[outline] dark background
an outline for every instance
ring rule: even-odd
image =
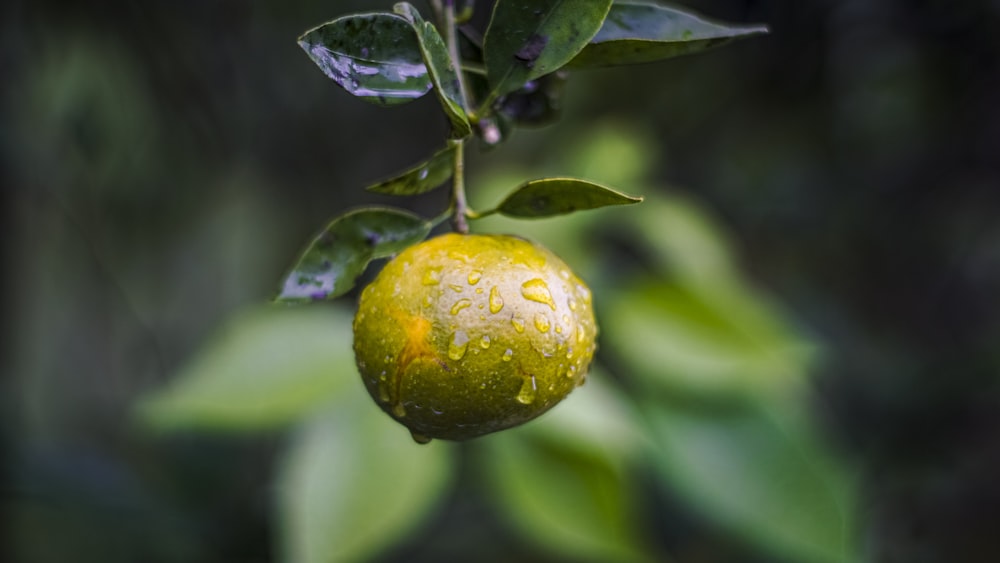
[[[4,548],[28,561],[91,560],[114,561],[261,561],[269,559],[268,484],[277,436],[223,439],[188,436],[151,442],[133,432],[128,410],[136,397],[162,383],[230,311],[268,298],[285,267],[316,228],[346,206],[383,201],[359,188],[423,158],[447,131],[431,97],[387,111],[353,99],[322,77],[294,42],[303,30],[351,10],[390,9],[390,2],[226,1],[5,2],[0,10],[0,121],[4,322],[2,400]],[[833,407],[828,425],[845,454],[863,466],[867,550],[877,562],[1000,560],[1000,377],[1000,220],[1000,4],[994,0],[934,1],[849,0],[753,1],[704,0],[685,4],[721,20],[768,23],[773,33],[713,52],[663,63],[581,74],[570,81],[564,122],[542,131],[517,134],[509,148],[471,163],[529,162],[601,120],[621,121],[645,130],[658,158],[652,181],[683,186],[725,221],[755,282],[777,295],[829,348],[817,383]],[[429,195],[414,205],[429,214],[443,203]],[[705,561],[737,561],[723,549]],[[498,538],[485,515],[484,541]]]

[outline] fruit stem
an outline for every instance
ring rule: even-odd
[[[456,231],[465,234],[469,232],[469,228],[467,218],[472,215],[468,207],[465,191],[464,170],[464,139],[457,139],[453,165],[453,182],[452,205],[454,209],[454,227]],[[454,0],[443,0],[443,5],[434,1],[434,7],[439,8],[445,39],[452,65],[456,72],[461,99],[463,104],[469,103],[458,47]]]
[[[467,218],[469,211],[466,198],[464,182],[464,140],[457,140],[453,166],[454,167],[453,180],[453,194],[452,199],[454,210],[454,226],[457,231],[464,234],[469,233],[469,228]]]

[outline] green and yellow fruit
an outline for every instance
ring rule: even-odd
[[[517,237],[502,235],[465,235],[451,233],[409,247],[384,266],[374,281],[363,290],[354,324],[354,351],[364,384],[380,408],[409,429],[419,443],[435,439],[464,440],[518,425],[541,415],[582,384],[595,350],[596,328],[589,289],[558,257],[539,245]]]

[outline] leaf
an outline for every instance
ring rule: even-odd
[[[358,380],[351,344],[351,316],[344,309],[327,307],[293,309],[269,308],[248,311],[230,320],[164,388],[143,399],[138,406],[137,414],[154,428],[170,430],[185,428],[238,430],[277,426],[294,420],[341,393],[349,383],[356,384]]]
[[[557,70],[571,60],[597,33],[611,6],[612,0],[497,0],[484,40],[484,60],[494,99],[521,88],[527,82]]]
[[[814,348],[794,331],[766,302],[737,286],[695,286],[665,282],[648,282],[607,297],[608,306],[604,313],[605,333],[609,346],[628,368],[635,380],[651,390],[690,394],[706,399],[723,400],[781,393],[798,387],[814,354]]]
[[[633,482],[616,457],[601,447],[587,447],[579,441],[562,441],[542,438],[514,431],[508,431],[493,436],[482,444],[484,452],[483,466],[491,485],[492,499],[506,520],[525,536],[544,548],[569,560],[606,561],[649,561],[655,558],[642,553],[637,536],[638,524],[635,520],[635,492]]]
[[[374,192],[393,195],[418,195],[432,190],[438,187],[448,180],[453,175],[453,164],[456,145],[451,144],[432,155],[430,159],[413,167],[394,177],[371,186],[365,189]]]
[[[564,214],[580,210],[588,210],[607,206],[632,204],[641,202],[642,198],[633,197],[587,181],[569,178],[547,178],[526,182],[517,188],[503,200],[497,208],[498,212],[509,217],[528,218],[538,218]]]
[[[425,238],[431,229],[431,224],[425,220],[408,212],[394,209],[373,207],[352,211],[335,219],[312,242],[286,277],[276,301],[301,302],[335,298],[349,291],[357,278],[371,260],[388,256]]]
[[[397,105],[421,97],[432,88],[432,82],[422,57],[421,46],[411,24],[405,19],[392,13],[366,13],[350,15],[338,18],[308,31],[300,37],[298,43],[325,74],[351,94],[380,105]]]
[[[416,32],[423,61],[428,70],[440,102],[453,127],[453,137],[463,138],[471,135],[471,127],[466,115],[467,104],[460,87],[459,78],[453,65],[445,42],[432,23],[423,20],[417,9],[407,2],[399,2],[394,7],[394,11],[404,17],[413,27]]]
[[[295,563],[322,563],[372,560],[413,532],[427,519],[449,484],[452,466],[451,445],[438,442],[424,446],[414,443],[405,431],[370,402],[358,385],[358,398],[342,402],[298,428],[281,466],[277,487],[283,560]]]
[[[726,44],[733,40],[768,33],[768,28],[763,25],[735,25],[715,23],[689,12],[676,8],[638,2],[615,2],[601,28],[588,44],[566,65],[572,68],[597,67],[651,62],[697,52]]]
[[[561,112],[562,98],[568,75],[564,72],[558,71],[528,82],[520,89],[507,95],[503,100],[498,112],[519,126],[543,126],[558,120]]]
[[[744,409],[706,412],[688,408],[670,407],[659,401],[647,404],[652,436],[656,443],[652,453],[659,474],[672,490],[709,518],[737,533],[784,556],[782,560],[837,563],[858,560],[852,535],[856,494],[845,467],[839,463],[818,439],[808,418],[795,414],[785,405],[756,406]]]
[[[702,286],[732,286],[741,282],[726,232],[701,207],[691,200],[677,195],[652,194],[631,217],[630,224],[638,230],[637,236],[639,243],[649,245],[651,261],[658,269],[674,278],[681,278],[687,283]]]

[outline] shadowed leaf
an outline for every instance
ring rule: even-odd
[[[356,279],[371,260],[390,255],[425,238],[432,226],[424,219],[405,211],[388,208],[366,208],[350,212],[333,220],[312,242],[287,276],[276,301],[299,302],[332,299],[345,293],[353,287]]]
[[[448,180],[453,174],[454,145],[449,144],[449,146],[439,151],[426,161],[417,165],[394,177],[371,186],[365,189],[374,192],[393,195],[416,195],[430,191],[438,187]]]
[[[676,8],[638,2],[617,2],[612,7],[601,28],[586,47],[575,56],[567,66],[574,68],[611,66],[655,61],[701,51],[722,45],[736,39],[767,33],[767,27],[762,25],[732,25],[712,22],[692,13]]]
[[[538,218],[564,214],[580,210],[588,210],[607,206],[632,204],[641,202],[642,198],[633,197],[587,181],[568,178],[545,178],[524,183],[513,191],[497,208],[498,212],[509,217],[528,218]]]
[[[298,43],[325,74],[351,94],[380,105],[396,105],[421,97],[432,88],[432,82],[422,56],[420,43],[410,23],[402,17],[391,13],[369,13],[345,16],[311,29],[300,37]]]
[[[558,71],[528,82],[520,89],[505,97],[498,112],[520,126],[545,126],[559,119],[561,111],[562,99],[564,87],[567,81],[567,73]]]

